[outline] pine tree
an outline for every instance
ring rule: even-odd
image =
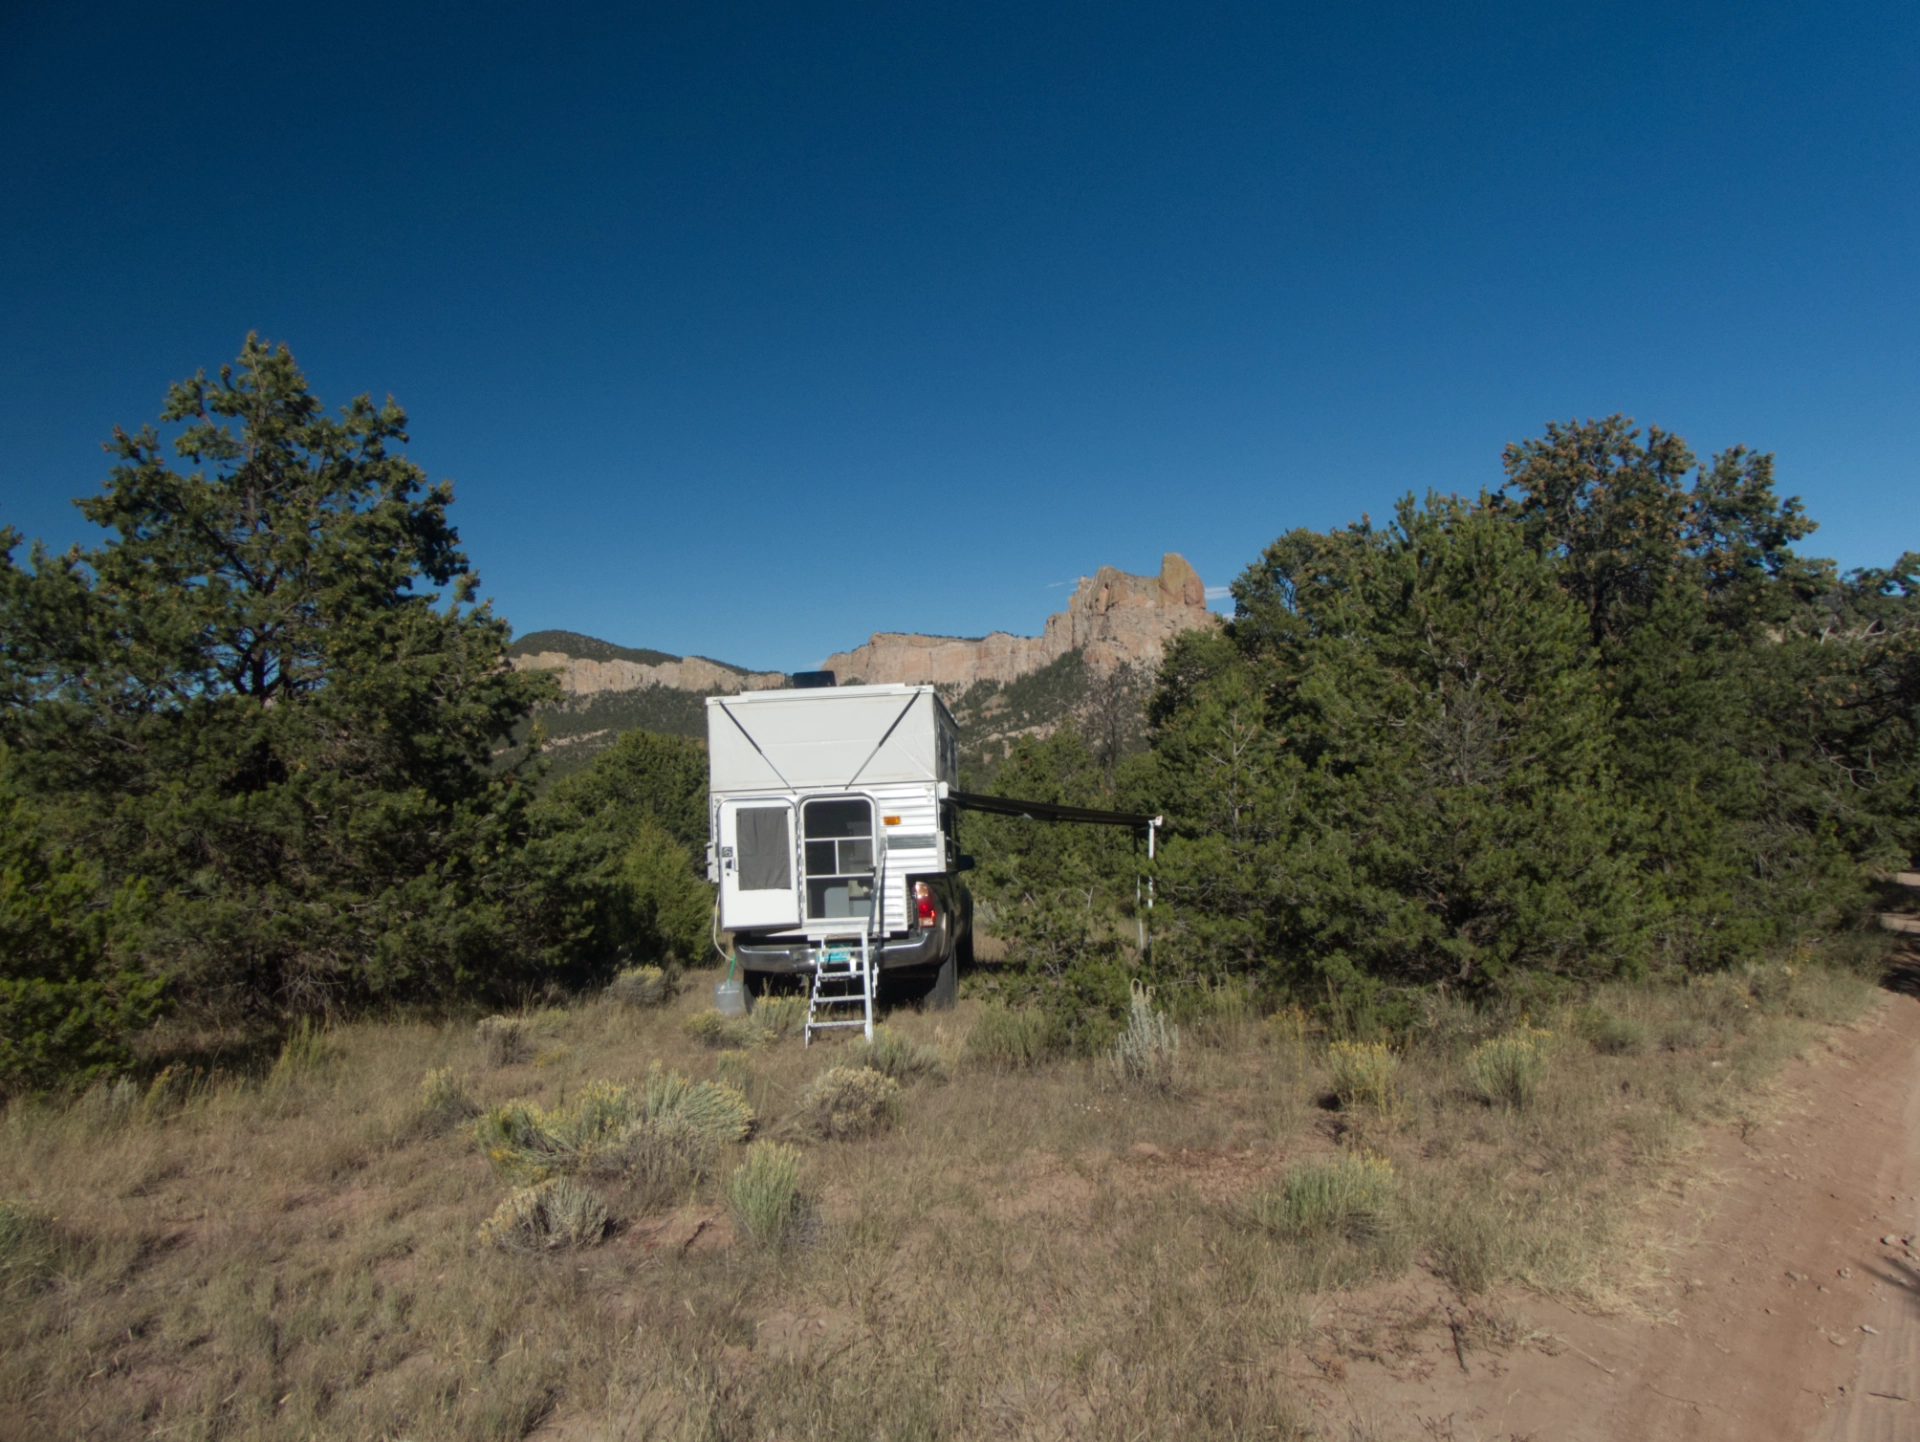
[[[0,681],[11,700],[0,725],[16,756],[18,780],[60,839],[116,885],[144,885],[152,902],[136,947],[141,968],[188,1004],[245,1012],[309,1011],[463,987],[506,990],[554,958],[516,860],[529,792],[519,769],[495,763],[513,729],[552,685],[504,666],[507,626],[474,600],[476,583],[447,516],[452,494],[393,448],[407,439],[402,411],[361,397],[329,417],[287,352],[249,338],[235,364],[171,387],[160,419],[174,430],[169,448],[154,427],[114,434],[110,477],[80,510],[111,534],[100,546],[53,557],[36,545],[27,567],[13,565],[13,534],[0,573]]]

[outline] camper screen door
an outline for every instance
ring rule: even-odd
[[[722,802],[720,816],[722,925],[731,930],[796,926],[800,919],[794,862],[794,813],[790,803]]]

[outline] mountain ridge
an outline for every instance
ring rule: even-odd
[[[1009,683],[1039,671],[1077,650],[1093,674],[1106,674],[1120,668],[1156,664],[1167,642],[1181,632],[1215,624],[1205,604],[1205,586],[1195,569],[1178,553],[1165,553],[1158,575],[1144,577],[1103,565],[1090,577],[1080,577],[1066,608],[1047,617],[1040,637],[1027,637],[999,631],[977,639],[934,636],[920,633],[874,633],[864,645],[828,656],[821,666],[843,679],[967,686],[983,681]]]
[[[1065,609],[1048,616],[1039,637],[995,632],[977,638],[882,632],[822,662],[843,683],[935,684],[946,695],[962,727],[963,755],[990,769],[1020,734],[1046,734],[1067,719],[1112,711],[1121,695],[1127,712],[1137,712],[1144,687],[1169,640],[1185,631],[1218,624],[1205,605],[1205,588],[1195,569],[1175,552],[1164,555],[1158,575],[1139,576],[1106,565],[1079,581]],[[616,644],[572,630],[546,629],[517,638],[507,650],[515,669],[551,671],[563,694],[538,714],[557,772],[583,765],[625,730],[640,729],[704,736],[704,697],[791,686],[792,676],[778,672],[754,672],[727,662]],[[1112,746],[1139,729],[1135,717],[1108,738]]]

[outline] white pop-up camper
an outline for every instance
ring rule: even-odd
[[[951,713],[932,686],[874,685],[770,690],[707,699],[710,787],[709,877],[719,885],[720,923],[733,934],[736,954],[749,976],[803,975],[812,981],[807,1037],[826,1027],[860,1025],[871,1035],[874,997],[882,971],[922,979],[932,1005],[951,1005],[959,964],[970,957],[973,901],[958,875],[972,863],[958,854],[953,796],[958,784],[958,732]]]

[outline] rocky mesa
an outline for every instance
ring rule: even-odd
[[[596,639],[568,632],[536,632],[518,641],[509,654],[515,669],[554,671],[566,698],[579,698],[658,687],[708,694],[737,692],[781,687],[789,683],[785,673],[756,673],[698,656],[679,656],[614,646]]]
[[[1081,651],[1089,668],[1106,673],[1126,664],[1157,664],[1166,642],[1182,632],[1216,624],[1216,618],[1206,609],[1204,584],[1194,568],[1179,554],[1167,553],[1157,576],[1138,576],[1104,565],[1091,577],[1081,577],[1066,609],[1048,617],[1041,636],[1027,637],[998,632],[975,639],[878,632],[864,645],[827,657],[821,668],[833,671],[842,682],[935,684],[965,687],[979,681],[1009,682],[1038,670],[1074,649]]]

